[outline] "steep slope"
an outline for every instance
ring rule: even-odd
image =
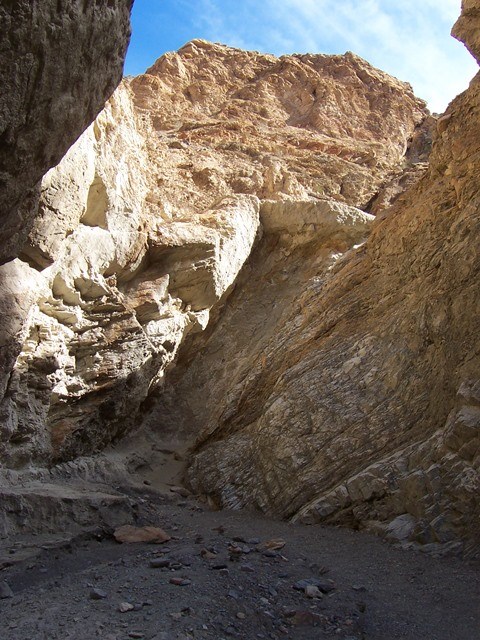
[[[203,331],[208,323],[211,308],[216,318],[241,268],[256,245],[274,247],[273,268],[288,269],[283,256],[316,256],[307,266],[317,274],[326,272],[344,251],[365,238],[373,217],[351,205],[366,205],[382,184],[413,163],[422,170],[432,121],[423,102],[414,97],[410,87],[375,69],[351,53],[344,56],[288,56],[281,59],[197,41],[161,58],[146,75],[124,81],[95,122],[44,180],[36,220],[18,261],[11,264],[9,320],[5,330],[5,359],[2,364],[4,397],[0,404],[1,458],[9,468],[56,462],[95,452],[138,425],[152,395],[163,386],[166,372],[186,337]]]
[[[149,423],[168,429],[178,423],[190,433],[199,433],[187,476],[193,488],[232,508],[255,506],[268,513],[305,522],[333,522],[378,531],[407,543],[450,544],[462,538],[470,554],[479,549],[480,423],[479,216],[479,167],[480,78],[476,77],[467,91],[454,100],[439,121],[428,171],[421,181],[376,219],[370,239],[326,271],[318,269],[318,244],[300,249],[264,243],[244,270],[218,324],[182,356]],[[466,2],[455,32],[478,55],[479,2]],[[287,258],[271,257],[276,248],[287,251]]]

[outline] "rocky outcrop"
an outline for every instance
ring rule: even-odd
[[[136,108],[151,121],[160,142],[167,143],[168,151],[160,143],[154,155],[162,162],[158,170],[162,178],[159,200],[180,211],[203,208],[226,193],[249,193],[264,199],[305,199],[328,196],[361,208],[366,206],[382,185],[405,164],[410,166],[429,156],[429,133],[433,125],[423,102],[414,97],[411,87],[376,69],[351,52],[341,56],[299,55],[276,57],[231,48],[195,39],[178,51],[161,57],[145,74],[132,80]]]
[[[2,4],[0,8],[0,74],[2,81],[0,100],[0,209],[2,216],[2,229],[0,233],[0,263],[16,257],[28,233],[36,208],[36,185],[49,168],[57,164],[67,150],[97,115],[121,79],[124,57],[130,34],[130,11],[133,0],[101,0],[89,3],[78,0],[21,0]]]
[[[478,492],[480,488],[479,307],[479,165],[480,79],[477,75],[466,92],[455,99],[438,122],[428,171],[417,184],[399,197],[391,208],[379,213],[367,242],[336,261],[319,265],[318,233],[312,243],[293,249],[277,244],[287,257],[275,256],[266,239],[245,269],[216,326],[179,362],[151,421],[171,429],[175,421],[199,433],[188,472],[190,486],[230,508],[255,507],[273,515],[304,522],[328,522],[372,530],[407,544],[454,545],[463,540],[466,553],[479,553]],[[476,53],[479,3],[466,1],[454,32]]]
[[[146,204],[149,176],[144,170],[149,161],[146,146],[133,110],[129,88],[121,88],[95,123],[72,148],[59,166],[49,172],[42,183],[41,206],[21,259],[3,268],[20,270],[19,286],[34,292],[28,299],[12,292],[11,298],[23,300],[17,315],[24,323],[12,338],[17,354],[11,371],[4,371],[5,398],[2,404],[3,458],[16,467],[27,460],[42,462],[94,451],[129,430],[139,405],[146,396],[152,381],[162,376],[185,332],[203,328],[208,320],[208,309],[229,288],[250,250],[258,228],[258,200],[250,195],[225,200],[216,209],[162,224],[161,218],[152,217]]]
[[[124,81],[95,122],[44,179],[34,223],[17,261],[3,266],[9,317],[3,330],[1,457],[9,467],[50,463],[97,451],[140,424],[160,389],[181,345],[197,344],[193,336],[206,329],[211,311],[216,320],[251,254],[273,251],[259,267],[259,290],[273,279],[267,296],[288,295],[292,303],[306,274],[325,276],[340,255],[365,238],[373,217],[353,205],[366,205],[376,191],[405,165],[418,165],[419,157],[406,158],[421,132],[429,131],[432,125],[424,104],[413,96],[410,87],[371,67],[357,56],[288,56],[281,59],[195,40],[175,54],[164,55],[144,76]],[[309,259],[293,278],[289,273],[297,259]],[[268,326],[269,303],[262,302]],[[179,422],[175,436],[187,431]],[[285,310],[280,303],[274,316]]]
[[[275,516],[303,522],[331,522],[374,531],[406,544],[454,547],[462,540],[467,553],[478,551],[479,428],[478,305],[478,145],[479,97],[477,78],[437,122],[406,85],[373,68],[355,55],[272,57],[195,40],[173,54],[164,55],[145,75],[125,80],[98,118],[43,181],[35,219],[17,260],[2,266],[6,312],[2,330],[1,454],[4,465],[18,470],[4,474],[4,496],[13,509],[39,510],[63,523],[66,506],[52,512],[48,503],[65,474],[82,476],[82,465],[60,466],[37,476],[27,465],[47,465],[94,453],[135,429],[159,441],[194,442],[186,475],[191,488],[220,506],[255,507]],[[125,477],[129,465],[99,456],[86,464],[88,480]],[[475,4],[466,2],[455,32],[476,51]],[[72,489],[73,508],[87,521],[96,508],[97,496]],[[105,523],[127,508],[120,496],[105,489],[98,498],[106,506]],[[9,515],[1,526],[10,533],[21,527],[20,519]],[[135,448],[135,434],[126,447]]]

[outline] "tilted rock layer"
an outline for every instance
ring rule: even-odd
[[[191,487],[225,507],[255,506],[271,514],[308,522],[326,521],[379,531],[390,537],[425,544],[451,544],[462,538],[471,552],[478,545],[479,434],[478,296],[478,81],[455,100],[437,124],[408,86],[378,71],[353,54],[273,57],[194,40],[176,53],[163,55],[145,75],[125,81],[93,125],[45,178],[35,223],[18,261],[3,266],[8,277],[9,320],[4,329],[7,360],[3,371],[2,458],[12,467],[63,460],[97,451],[141,423],[161,438],[194,441],[187,477]],[[469,38],[477,5],[467,1],[457,34]],[[427,170],[432,128],[435,132],[434,150]]]
[[[99,0],[92,2],[77,0],[18,0],[0,5],[0,76],[3,82],[0,97],[0,208],[1,221],[0,242],[0,263],[16,256],[27,234],[35,211],[36,185],[46,172],[60,160],[67,150],[98,114],[121,79],[124,58],[130,34],[130,10],[134,0]]]
[[[341,254],[366,237],[372,217],[351,205],[366,205],[383,185],[415,162],[417,169],[428,150],[428,131],[432,121],[423,102],[414,97],[410,87],[378,71],[356,56],[291,56],[281,59],[198,41],[160,59],[144,76],[125,81],[93,124],[42,182],[40,202],[30,234],[18,260],[3,266],[9,314],[4,330],[3,399],[1,404],[2,456],[10,466],[57,461],[96,451],[139,424],[143,401],[163,385],[164,375],[185,338],[206,329],[211,309],[228,295],[239,272],[262,237],[283,249],[275,252],[273,268],[281,267],[284,255],[311,247],[319,273],[329,268]]]
[[[435,546],[463,539],[470,554],[479,552],[480,426],[479,214],[480,198],[478,188],[479,163],[480,79],[476,77],[467,91],[454,100],[438,125],[427,175],[376,219],[369,240],[318,278],[317,251],[299,253],[290,265],[285,260],[271,272],[271,248],[265,244],[240,280],[218,323],[197,347],[196,355],[174,371],[155,417],[171,428],[172,420],[196,425],[200,432],[187,477],[195,490],[214,496],[222,506],[257,506],[265,512],[297,521],[338,523],[382,532],[392,539]],[[465,13],[455,29],[459,36],[478,33],[479,3],[465,3]],[[268,313],[260,307],[264,298],[269,302]],[[466,42],[476,52],[476,40]],[[255,283],[253,273],[264,276]]]

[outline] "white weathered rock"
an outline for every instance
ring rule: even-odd
[[[6,418],[2,443],[4,459],[15,466],[29,459],[44,461],[94,450],[128,430],[152,383],[158,384],[187,332],[205,329],[210,309],[230,287],[251,250],[259,225],[259,199],[248,195],[233,196],[217,204],[217,208],[191,215],[188,219],[166,218],[147,203],[152,180],[157,178],[148,173],[149,158],[145,130],[133,108],[130,91],[126,85],[118,90],[104,111],[57,167],[49,171],[43,182],[41,208],[22,256],[39,270],[17,261],[25,282],[17,284],[28,291],[28,295],[11,293],[23,297],[17,311],[9,313],[16,326],[4,337],[5,348],[11,356],[4,362],[4,375],[10,386],[1,406]]]

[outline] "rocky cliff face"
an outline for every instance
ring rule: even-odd
[[[478,84],[476,80],[436,123],[408,86],[375,69],[355,55],[272,57],[195,40],[176,53],[162,56],[145,75],[124,81],[93,125],[44,179],[34,224],[18,260],[4,266],[8,302],[3,341],[1,452],[5,466],[45,465],[98,451],[136,427],[158,439],[193,443],[187,479],[193,489],[228,507],[256,506],[269,514],[306,522],[335,522],[372,530],[410,542],[452,544],[461,538],[475,549],[478,487],[478,315],[477,198]],[[470,39],[477,4],[466,3],[456,33]],[[436,140],[428,170],[432,131]]]
[[[0,100],[0,209],[2,217],[2,229],[0,233],[0,264],[16,256],[28,233],[34,212],[37,194],[35,187],[46,171],[56,164],[76,139],[94,119],[121,79],[124,58],[130,34],[130,11],[133,0],[101,0],[89,3],[76,0],[19,0],[3,3],[0,9],[0,74],[2,81]]]
[[[328,269],[340,253],[365,237],[372,217],[350,205],[367,203],[381,184],[408,165],[409,148],[428,148],[429,115],[409,87],[376,70],[355,56],[306,56],[281,59],[198,41],[160,59],[147,74],[124,83],[92,126],[43,180],[35,222],[18,261],[3,266],[9,282],[10,324],[5,340],[8,356],[3,371],[2,454],[11,466],[62,460],[98,450],[139,423],[138,409],[146,398],[163,385],[164,374],[186,336],[206,329],[211,309],[227,294],[262,233],[270,244],[280,242],[281,252],[275,252],[274,263],[291,251],[313,247],[319,271]]]
[[[187,476],[195,490],[214,496],[220,504],[236,508],[254,505],[269,513],[297,521],[339,523],[381,532],[394,539],[431,545],[448,544],[463,537],[469,552],[478,552],[478,505],[480,446],[478,255],[479,217],[478,171],[479,79],[477,75],[466,92],[456,99],[438,123],[429,168],[423,179],[376,219],[369,240],[319,276],[316,246],[270,269],[271,248],[265,245],[246,269],[218,324],[202,341],[193,360],[177,368],[156,417],[170,425],[172,409],[177,420],[196,425],[200,433]],[[476,52],[476,43],[478,3],[467,3],[455,31]],[[267,313],[257,303],[269,300]],[[186,394],[193,384],[198,391]],[[264,276],[255,283],[253,274]]]

